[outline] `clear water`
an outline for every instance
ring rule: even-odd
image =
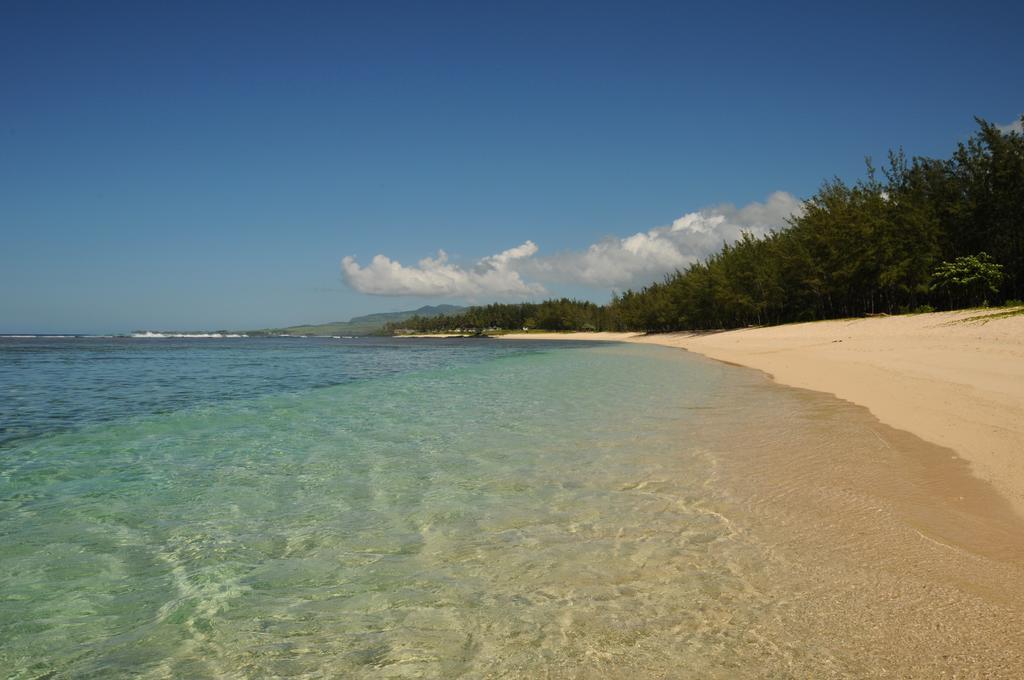
[[[42,340],[4,341],[0,362],[6,442],[0,450],[0,533],[3,537],[0,612],[1,664],[19,678],[55,673],[75,677],[367,674],[448,676],[461,673],[578,665],[594,654],[644,656],[635,645],[690,608],[677,587],[643,582],[645,569],[658,574],[689,539],[701,548],[729,533],[719,518],[671,498],[679,479],[699,484],[708,471],[696,451],[690,457],[678,406],[704,404],[722,372],[706,362],[682,362],[668,349],[479,341],[139,340]]]
[[[1024,670],[1024,548],[1020,548],[1023,525],[955,458],[882,426],[862,410],[829,397],[771,386],[763,376],[671,350],[645,346],[469,340],[235,340],[1,339],[0,349],[0,674],[13,678],[516,677],[1019,677]]]
[[[43,434],[100,421],[115,420],[130,416],[165,413],[198,405],[320,388],[403,373],[473,364],[501,356],[545,350],[528,345],[508,346],[495,343],[442,342],[420,343],[382,338],[347,339],[293,338],[232,339],[30,338],[0,337],[0,444],[19,437]]]

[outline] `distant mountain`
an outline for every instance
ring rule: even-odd
[[[379,333],[387,323],[404,321],[414,316],[430,317],[461,312],[468,308],[454,305],[428,305],[415,310],[369,314],[352,318],[348,321],[338,321],[321,324],[265,329],[246,332],[250,335],[323,335],[358,336],[373,335]]]

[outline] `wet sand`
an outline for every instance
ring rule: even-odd
[[[744,539],[760,544],[766,559],[761,575],[772,611],[763,613],[747,636],[767,640],[790,665],[770,669],[773,677],[816,677],[1015,678],[1024,674],[1024,522],[993,486],[971,474],[968,464],[952,451],[881,423],[864,408],[811,391],[779,386],[752,379],[731,405],[708,411],[708,431],[722,432],[721,421],[743,421],[735,435],[709,443],[717,468],[709,484],[722,499],[721,510]],[[780,422],[779,407],[791,415]]]
[[[1024,464],[1024,318],[993,310],[837,321],[703,334],[537,334],[505,336],[516,339],[614,340],[680,347],[728,363],[762,370],[740,393],[716,396],[705,431],[736,433],[705,443],[715,471],[707,486],[738,539],[760,545],[758,564],[735,564],[736,572],[749,575],[750,601],[734,604],[762,609],[749,622],[742,641],[767,660],[761,671],[751,672],[749,656],[736,669],[736,677],[811,677],[1024,678]],[[720,668],[694,672],[693,676],[724,677]],[[708,621],[708,631],[720,631],[722,622]]]
[[[540,339],[610,340],[658,344],[685,349],[716,359],[764,371],[781,384],[825,392],[869,409],[882,423],[913,433],[926,441],[950,448],[969,463],[974,473],[995,486],[1024,516],[1024,315],[1006,316],[1007,310],[993,309],[820,322],[709,333],[675,333],[647,335],[624,333],[519,334],[503,336],[510,339]]]

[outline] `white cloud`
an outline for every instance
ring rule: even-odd
[[[669,224],[622,238],[610,237],[593,244],[581,251],[571,251],[544,257],[534,257],[539,248],[531,241],[497,254],[485,257],[469,268],[450,263],[443,249],[436,258],[425,258],[415,266],[406,266],[383,255],[378,255],[364,268],[352,257],[345,257],[341,263],[343,277],[350,286],[359,292],[380,295],[413,295],[475,299],[492,298],[518,298],[548,294],[541,282],[568,283],[608,288],[644,285],[717,252],[723,244],[735,241],[746,230],[757,236],[785,226],[786,218],[803,210],[801,202],[791,194],[780,191],[771,194],[765,202],[753,202],[740,208],[725,204],[686,214]]]
[[[537,251],[537,246],[529,240],[520,246],[483,258],[472,267],[466,268],[448,262],[447,254],[441,249],[436,258],[424,258],[415,266],[406,266],[383,255],[376,255],[367,267],[361,267],[352,256],[345,256],[341,262],[342,273],[346,283],[359,292],[377,295],[411,295],[476,299],[485,296],[504,297],[543,294],[547,291],[539,284],[526,284],[513,267],[518,261],[533,256]]]
[[[753,202],[741,208],[726,204],[683,215],[670,225],[659,227],[624,238],[607,238],[581,251],[564,253],[523,263],[522,272],[543,280],[584,283],[589,285],[617,287],[649,283],[677,269],[681,269],[718,251],[724,243],[730,243],[738,239],[744,230],[759,236],[784,226],[786,218],[802,210],[801,202],[789,193],[779,191],[771,194],[765,202]]]
[[[1015,132],[1019,134],[1024,134],[1024,127],[1020,118],[1005,125],[997,125],[997,127],[1001,132],[1006,133]]]

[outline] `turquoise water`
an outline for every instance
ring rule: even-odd
[[[169,341],[10,342],[3,356],[5,403],[8,439],[0,450],[0,580],[0,665],[15,677],[320,677],[324,676],[439,677],[578,669],[668,667],[662,635],[708,615],[697,611],[729,589],[740,598],[746,586],[710,553],[707,546],[728,538],[731,528],[696,497],[710,476],[710,463],[695,445],[701,412],[727,384],[727,372],[709,362],[680,360],[678,352],[656,348],[474,341]]]
[[[130,416],[169,412],[198,405],[325,387],[409,372],[472,364],[503,356],[545,349],[517,343],[505,345],[451,341],[424,343],[379,339],[284,338],[232,339],[30,338],[0,337],[0,442]]]
[[[1019,520],[955,458],[907,434],[884,428],[866,411],[827,396],[773,386],[761,375],[665,348],[633,345],[474,340],[209,339],[205,340],[47,339],[0,339],[0,675],[12,678],[510,678],[1020,677],[1024,603]]]

